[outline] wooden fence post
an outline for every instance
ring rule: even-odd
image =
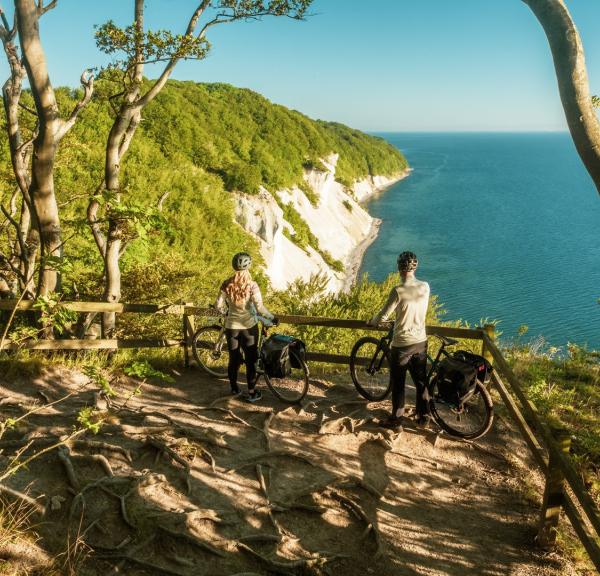
[[[495,340],[495,324],[486,324],[483,329],[487,336],[493,341]],[[490,350],[489,351],[486,345],[485,340],[483,340],[482,347],[482,355],[491,365],[493,362],[493,357]]]
[[[548,474],[546,480],[537,539],[537,543],[541,548],[548,549],[553,547],[556,541],[557,529],[561,510],[564,498],[564,477],[555,457],[550,449],[548,468]],[[566,454],[570,451],[571,437],[567,430],[559,428],[552,428],[551,432],[558,445],[558,449]]]
[[[189,368],[190,364],[190,355],[189,348],[191,345],[192,339],[195,332],[195,324],[193,316],[188,316],[185,311],[185,306],[192,306],[192,303],[184,303],[183,322],[183,330],[184,364],[185,368]]]

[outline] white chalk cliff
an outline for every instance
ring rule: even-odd
[[[293,237],[293,226],[284,219],[282,210],[271,193],[262,188],[258,195],[235,194],[235,219],[244,229],[257,237],[266,266],[265,271],[274,289],[284,289],[296,279],[309,280],[312,275],[323,274],[328,279],[328,291],[337,292],[348,287],[355,277],[365,249],[374,240],[379,222],[370,216],[359,203],[378,191],[390,185],[407,174],[406,172],[395,177],[376,176],[355,182],[350,191],[334,179],[338,154],[333,154],[323,161],[324,171],[307,170],[303,178],[317,196],[318,202],[315,207],[299,187],[276,191],[280,203],[284,205],[291,204],[307,224],[319,243],[319,251],[310,245],[304,250],[283,234],[286,227]],[[325,251],[345,266],[343,272],[336,272],[325,261],[319,252]]]

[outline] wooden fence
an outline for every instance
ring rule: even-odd
[[[565,513],[596,568],[600,571],[600,513],[569,457],[570,435],[563,429],[550,429],[541,419],[534,404],[527,398],[518,379],[494,341],[494,326],[488,325],[482,328],[469,329],[427,326],[428,334],[481,341],[483,355],[495,364],[493,383],[546,478],[537,538],[538,545],[548,548],[554,544],[561,509]],[[2,349],[61,350],[115,350],[129,348],[183,347],[185,364],[189,365],[189,351],[195,329],[195,317],[215,318],[215,311],[186,304],[168,305],[85,302],[62,302],[62,306],[76,312],[85,313],[100,313],[104,312],[178,315],[182,318],[182,339],[143,339],[52,340],[32,340],[21,344],[5,343]],[[285,324],[380,331],[387,329],[367,326],[362,320],[284,315],[278,315],[280,323]],[[307,359],[312,362],[348,364],[350,358],[346,355],[308,352]],[[31,310],[34,303],[3,300],[0,304],[0,310]]]

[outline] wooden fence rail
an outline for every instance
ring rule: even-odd
[[[554,435],[565,435],[560,431],[551,431],[543,422],[534,404],[527,398],[518,379],[494,341],[494,326],[488,325],[482,328],[468,329],[434,326],[427,326],[427,334],[482,341],[482,355],[495,363],[493,383],[531,451],[536,462],[546,477],[545,496],[540,518],[539,544],[553,544],[560,508],[564,511],[595,566],[600,571],[600,515],[597,506],[586,489],[565,450],[565,445],[561,446]],[[176,315],[182,317],[182,339],[163,339],[31,340],[17,345],[9,342],[4,342],[3,349],[56,350],[111,350],[139,348],[183,347],[186,366],[189,361],[189,350],[195,330],[194,317],[204,317],[209,323],[216,320],[217,315],[214,310],[187,304],[168,305],[91,302],[64,302],[60,305],[79,313],[97,313],[108,312]],[[388,328],[368,326],[363,320],[289,315],[279,315],[279,321],[283,324],[326,327],[345,329],[383,331]],[[349,364],[348,355],[308,352],[306,358],[312,362],[321,362],[333,364]],[[34,309],[34,303],[29,301],[0,300],[0,310],[11,310],[25,311]]]

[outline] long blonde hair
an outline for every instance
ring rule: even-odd
[[[224,290],[234,304],[241,307],[250,297],[253,281],[250,273],[248,269],[244,270],[236,271],[234,275],[226,282],[225,290]]]

